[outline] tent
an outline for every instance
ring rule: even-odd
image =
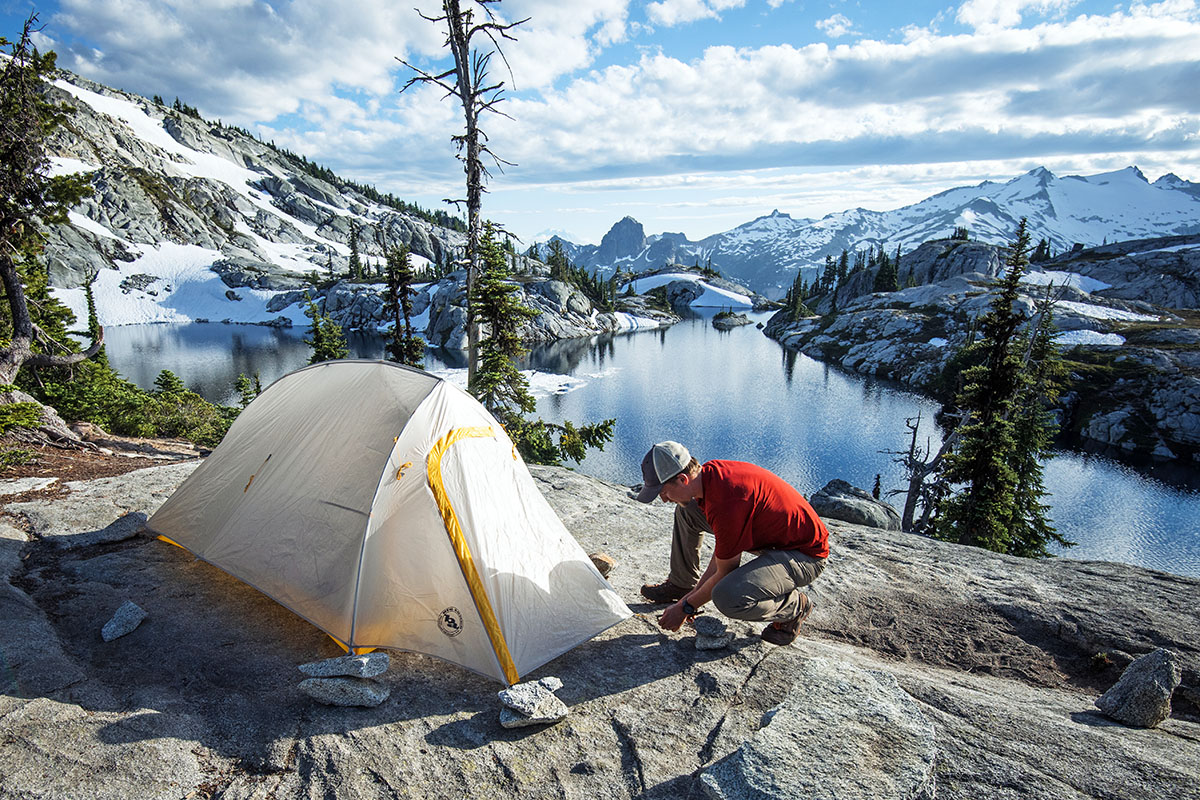
[[[420,652],[509,683],[632,615],[548,505],[504,430],[474,398],[441,378],[390,362],[349,360],[318,363],[280,378],[244,409],[220,444],[146,523],[151,531],[261,591],[327,633],[346,649],[357,653],[379,648]]]

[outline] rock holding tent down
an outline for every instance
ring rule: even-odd
[[[540,680],[517,684],[498,693],[498,697],[505,706],[501,711],[500,718],[501,725],[505,728],[514,728],[555,723],[566,717],[568,713],[567,706],[553,693],[563,685],[561,680],[551,676]]]
[[[108,642],[125,635],[136,629],[147,616],[147,612],[131,601],[126,601],[115,613],[111,619],[103,626],[101,634],[104,641]]]
[[[694,620],[693,625],[696,631],[695,644],[696,650],[712,650],[726,648],[733,639],[733,633],[727,630],[726,623],[714,616],[699,616]]]
[[[364,678],[375,677],[387,671],[390,661],[389,655],[381,650],[362,655],[348,655],[300,665],[298,670],[311,677],[337,677],[342,676]]]
[[[313,677],[302,681],[299,685],[300,690],[317,701],[327,705],[369,707],[378,706],[390,696],[390,687],[376,680],[347,677]]]
[[[1160,648],[1133,661],[1114,685],[1094,702],[1107,717],[1134,727],[1151,728],[1157,726],[1171,714],[1171,695],[1180,682],[1181,675],[1173,654],[1168,650]]]

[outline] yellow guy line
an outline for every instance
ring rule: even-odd
[[[454,428],[436,443],[427,458],[428,480],[461,568],[489,637],[494,651],[507,680],[510,685],[517,683],[519,678],[499,625],[462,532],[461,527],[443,484],[441,465],[442,458],[450,446],[465,438],[492,438],[497,434],[489,427]]]

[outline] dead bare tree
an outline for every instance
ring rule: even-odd
[[[961,423],[945,437],[937,451],[933,453],[931,438],[927,437],[924,447],[917,443],[922,417],[920,411],[916,418],[907,418],[905,424],[911,433],[910,445],[906,451],[884,450],[883,453],[896,456],[893,461],[902,465],[908,475],[909,483],[907,490],[889,490],[888,495],[907,494],[902,515],[902,531],[911,532],[914,528],[914,519],[917,503],[922,501],[923,509],[921,524],[927,523],[936,500],[931,495],[931,487],[926,482],[929,477],[936,473],[946,455],[953,450]]]
[[[487,145],[488,137],[480,126],[480,115],[489,112],[508,117],[496,107],[503,99],[503,81],[492,83],[488,73],[491,58],[496,52],[504,59],[499,40],[516,41],[509,32],[529,18],[510,23],[501,22],[490,7],[502,0],[469,0],[466,8],[457,0],[443,0],[441,16],[431,17],[417,10],[422,19],[447,27],[446,45],[454,59],[454,66],[438,74],[430,73],[401,58],[396,60],[417,73],[402,86],[401,93],[416,84],[430,84],[445,90],[445,97],[456,97],[463,110],[465,125],[463,134],[452,137],[466,176],[466,198],[446,200],[466,209],[468,220],[467,271],[467,298],[473,297],[475,284],[480,272],[481,205],[486,181],[491,176],[483,161],[485,156],[491,158],[498,169],[513,164],[498,157]],[[467,321],[468,345],[468,384],[473,385],[478,363],[479,327],[468,300]],[[474,39],[483,35],[491,44],[491,48],[482,52],[474,47]],[[477,23],[472,5],[482,11],[483,21]]]
[[[82,176],[49,176],[50,164],[44,145],[47,134],[63,121],[63,109],[46,99],[43,76],[54,72],[54,53],[41,54],[33,47],[29,36],[36,31],[37,15],[33,14],[25,21],[19,41],[0,40],[8,55],[0,76],[0,277],[8,310],[7,320],[0,316],[0,404],[33,401],[32,397],[16,390],[14,384],[21,367],[51,367],[72,365],[97,354],[103,342],[102,328],[86,350],[79,352],[55,339],[35,323],[26,294],[22,269],[38,269],[36,261],[42,242],[39,225],[66,222],[68,209],[92,191]],[[67,434],[58,417],[45,408],[42,417],[47,434],[57,438]]]

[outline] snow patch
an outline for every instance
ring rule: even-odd
[[[1095,319],[1110,320],[1128,322],[1152,322],[1160,320],[1158,316],[1140,314],[1112,308],[1072,301],[1060,301],[1056,304],[1057,308],[1073,312],[1080,315]]]
[[[1117,334],[1109,333],[1104,333],[1088,330],[1075,330],[1059,333],[1053,339],[1057,344],[1070,346],[1075,345],[1101,345],[1120,346],[1125,344],[1125,338]]]
[[[99,322],[106,326],[170,322],[181,323],[203,320],[242,323],[262,323],[285,317],[295,325],[306,325],[308,321],[298,304],[276,313],[266,312],[266,303],[280,292],[242,287],[232,291],[211,269],[211,265],[223,255],[218,251],[196,246],[165,242],[156,247],[148,245],[130,245],[142,255],[130,263],[119,262],[118,269],[99,271],[92,286]],[[71,309],[79,322],[87,319],[85,291],[81,288],[71,289],[53,289],[54,295]]]
[[[590,381],[579,376],[575,376],[541,372],[532,370],[523,370],[522,374],[530,381],[529,391],[537,399],[542,399],[555,395],[562,395],[586,386]],[[465,390],[467,385],[467,370],[458,368],[448,368],[434,371],[433,374]]]
[[[936,337],[929,340],[928,343],[929,345],[937,347],[944,347],[948,345],[948,341],[945,339],[940,337]]]
[[[1185,252],[1200,249],[1200,244],[1194,243],[1185,244],[1148,250],[1133,252],[1128,254],[1129,257],[1155,253]]]
[[[49,177],[57,177],[98,170],[99,167],[77,159],[64,157],[55,157],[53,156],[49,158],[50,164]]]
[[[1043,286],[1051,284],[1058,286],[1068,285],[1085,292],[1090,293],[1110,288],[1112,285],[1094,278],[1076,273],[1057,271],[1027,272],[1021,279],[1021,283],[1032,285]]]

